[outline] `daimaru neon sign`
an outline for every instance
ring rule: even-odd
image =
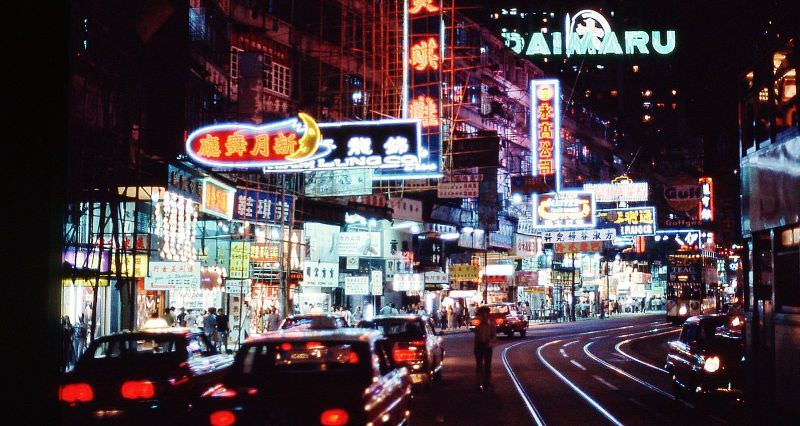
[[[573,16],[566,14],[564,32],[555,31],[547,33],[538,32],[532,33],[528,39],[516,32],[505,32],[501,34],[507,47],[511,48],[514,52],[528,56],[573,55],[611,55],[656,54],[665,55],[673,52],[676,45],[676,34],[674,30],[659,30],[647,31],[635,30],[625,31],[620,35],[612,29],[607,19],[597,11],[586,9],[580,11]]]

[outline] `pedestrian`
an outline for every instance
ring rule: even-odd
[[[416,310],[417,315],[425,315],[427,314],[422,304],[420,304],[417,308],[417,312]]]
[[[349,306],[344,306],[342,309],[341,313],[343,316],[345,321],[348,326],[352,325],[353,319],[353,315],[349,308]]]
[[[463,308],[461,304],[458,302],[455,306],[454,314],[455,316],[455,322],[456,328],[460,328],[462,325],[463,312]]]
[[[438,312],[439,312],[439,316],[440,328],[444,331],[447,327],[447,311],[445,307],[446,306],[441,306],[441,307]]]
[[[209,343],[214,347],[216,347],[218,336],[216,327],[217,323],[215,314],[216,310],[214,307],[210,307],[207,311],[207,313],[202,319],[202,328],[205,335]]]
[[[229,328],[229,316],[225,314],[224,309],[220,309],[217,314],[216,321],[216,325],[219,341],[219,349],[221,352],[223,345],[226,353],[228,350],[228,338],[230,329]]]
[[[186,327],[187,322],[186,319],[187,315],[186,311],[184,307],[180,307],[180,313],[176,316],[177,325],[181,327]]]
[[[642,298],[640,302],[640,311],[644,313],[645,311],[646,313],[646,299],[644,298]]]
[[[391,309],[391,313],[394,314],[398,314],[399,312],[397,308],[396,308],[394,303],[390,303]]]
[[[83,353],[86,347],[87,340],[88,334],[88,325],[85,321],[85,317],[82,313],[78,321],[74,326],[73,332],[74,340],[74,359],[76,363],[79,360]]]
[[[489,308],[486,306],[481,306],[477,311],[479,323],[474,330],[474,354],[476,362],[476,374],[479,384],[480,390],[488,390],[491,386],[490,380],[491,376],[491,365],[493,346],[496,340],[496,330],[493,324],[489,323]]]
[[[451,329],[455,328],[455,313],[452,306],[448,306],[447,309],[447,329]]]
[[[600,319],[604,319],[605,317],[605,313],[607,304],[605,299],[603,299],[602,301],[601,299],[600,314]]]
[[[388,305],[384,305],[379,311],[379,314],[382,315],[390,315],[392,312],[392,306],[389,305],[391,304],[386,304]]]
[[[175,309],[174,307],[170,307],[165,310],[165,314],[164,318],[169,326],[172,327],[176,325],[176,320]]]
[[[361,305],[357,306],[353,314],[353,317],[354,323],[357,323],[362,320],[363,316],[362,311]]]
[[[62,334],[62,371],[66,372],[70,368],[74,361],[74,354],[72,341],[74,330],[68,315],[64,315],[61,320]]]
[[[280,317],[277,311],[277,307],[272,307],[267,317],[267,331],[278,331],[280,324]]]
[[[250,332],[251,322],[251,309],[248,301],[244,301],[242,311],[241,324],[239,332],[239,342],[248,338]]]

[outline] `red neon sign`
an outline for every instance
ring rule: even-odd
[[[409,108],[409,117],[419,119],[422,121],[422,127],[429,127],[438,126],[439,120],[438,106],[434,99],[429,96],[423,96],[421,95],[412,101]]]
[[[415,14],[419,13],[423,8],[428,12],[434,12],[439,11],[439,7],[434,4],[434,0],[411,0],[411,5],[409,9],[409,14]]]
[[[299,113],[298,118],[261,126],[231,123],[207,126],[192,132],[186,140],[186,151],[191,157],[199,162],[214,166],[247,167],[303,161],[308,159],[316,153],[321,139],[321,133],[315,119],[304,113]]]
[[[537,88],[536,96],[539,102],[536,109],[537,125],[535,130],[538,142],[537,148],[538,158],[537,166],[539,175],[553,175],[555,170],[553,153],[555,132],[559,131],[555,127],[555,113],[554,109],[555,89],[553,85],[542,85]]]
[[[438,45],[437,41],[432,36],[427,40],[421,41],[411,47],[411,58],[410,62],[416,71],[422,71],[429,67],[434,70],[438,70],[440,58],[436,52]]]

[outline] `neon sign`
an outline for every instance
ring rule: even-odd
[[[534,145],[532,153],[533,176],[556,176],[556,191],[560,189],[561,174],[560,167],[560,154],[561,150],[560,131],[561,127],[560,106],[560,88],[559,81],[554,79],[546,80],[531,80],[531,87],[532,122],[531,131],[531,139]]]
[[[649,206],[617,209],[598,210],[597,215],[605,225],[612,226],[618,230],[620,236],[650,236],[655,235],[656,229],[656,214],[655,207]]]
[[[438,46],[437,40],[431,37],[427,40],[422,40],[411,47],[411,65],[418,71],[422,71],[428,68],[435,70],[439,68],[440,57],[436,53]]]
[[[421,120],[423,127],[429,127],[438,126],[439,122],[438,106],[432,98],[428,96],[420,96],[411,102],[409,110],[409,117]]]
[[[621,38],[613,31],[609,22],[601,13],[588,9],[580,11],[571,17],[566,14],[564,32],[556,31],[546,33],[538,32],[532,33],[526,42],[524,36],[516,32],[505,32],[501,34],[504,39],[505,45],[518,54],[523,54],[527,56],[574,55],[621,55],[650,54],[651,50],[657,54],[664,55],[672,53],[676,45],[676,34],[674,30],[658,30],[649,32],[638,30],[624,31]]]
[[[580,191],[562,191],[553,193],[541,194],[534,194],[533,201],[533,227],[545,229],[578,228],[595,228],[595,201],[592,193]]]
[[[708,177],[699,178],[702,194],[698,207],[698,212],[701,222],[709,222],[713,220],[713,183],[712,178]]]
[[[411,0],[411,5],[409,11],[410,14],[416,14],[424,9],[428,12],[435,12],[439,11],[439,7],[434,4],[434,0]]]
[[[611,183],[587,183],[583,185],[583,191],[593,192],[597,202],[623,202],[648,201],[649,189],[648,182],[635,182],[623,175],[612,180]]]

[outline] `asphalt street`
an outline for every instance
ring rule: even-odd
[[[744,405],[736,402],[704,401],[689,397],[677,398],[673,396],[670,376],[663,370],[668,341],[676,339],[680,328],[664,321],[664,313],[631,315],[581,322],[531,325],[526,338],[499,336],[494,350],[492,372],[493,389],[484,392],[478,388],[472,351],[473,335],[467,332],[445,336],[446,357],[442,381],[415,396],[411,425],[598,425],[753,424]]]

